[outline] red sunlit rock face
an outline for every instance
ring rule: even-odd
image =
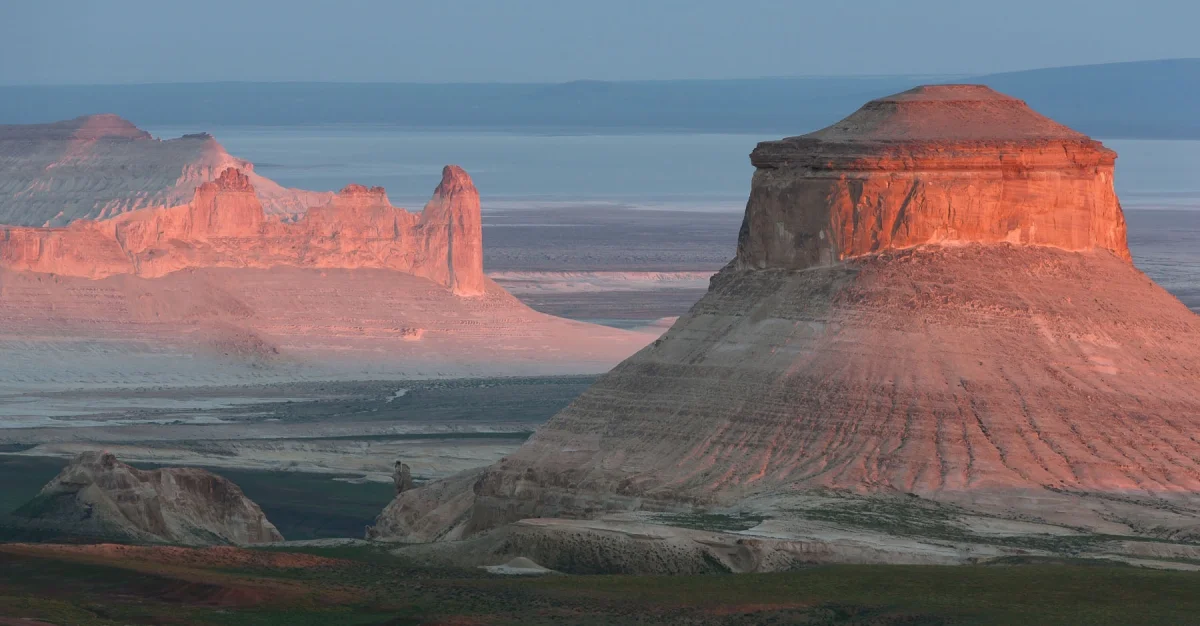
[[[1036,113],[1023,102],[978,85],[923,86],[870,102],[838,124],[806,135],[761,143],[750,156],[757,169],[739,242],[737,262],[740,267],[797,269],[877,252],[934,243],[969,242],[1051,246],[1074,251],[1104,249],[1128,260],[1124,219],[1113,186],[1114,153],[1096,141]]]
[[[977,86],[923,87],[872,102],[840,124],[802,137],[760,144],[751,157],[756,169],[736,259],[712,279],[708,293],[659,340],[617,366],[540,429],[521,449],[468,481],[462,477],[402,493],[381,516],[373,534],[422,540],[461,537],[525,517],[594,517],[613,510],[748,506],[786,519],[786,497],[823,490],[870,494],[913,494],[1020,519],[1045,519],[1112,532],[1200,533],[1200,351],[1200,318],[1129,263],[1123,216],[1112,186],[1112,151],[1029,110],[1023,103]]]
[[[485,289],[482,261],[482,238],[479,196],[467,173],[455,165],[443,169],[443,179],[423,212],[416,214],[391,206],[383,189],[349,185],[328,204],[311,210],[292,223],[266,215],[248,176],[235,168],[225,169],[215,181],[199,184],[190,203],[170,208],[134,211],[106,221],[80,220],[63,229],[0,227],[0,268],[90,278],[127,274],[151,278],[188,268],[246,267],[380,268],[396,270],[431,279],[452,289],[458,295],[480,295]]]

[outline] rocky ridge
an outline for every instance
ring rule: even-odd
[[[260,201],[268,214],[294,214],[328,203],[333,194],[285,188],[255,173],[251,162],[231,156],[211,135],[204,133],[189,134],[176,139],[160,140],[114,114],[100,114],[47,124],[0,126],[0,219],[0,224],[27,226],[65,226],[78,219],[102,220],[140,209],[177,206],[188,202],[199,185],[215,180],[228,168],[240,169],[250,178]]]
[[[836,125],[802,136],[760,143],[750,156],[756,170],[739,242],[736,264],[743,269],[783,268],[800,269],[819,264],[833,264],[855,256],[934,243],[999,243],[1048,246],[1074,251],[1107,250],[1128,261],[1125,221],[1113,185],[1115,153],[1096,141],[1031,111],[1023,102],[977,85],[925,86],[870,102]]]
[[[463,169],[448,165],[430,201],[420,214],[391,206],[384,189],[350,185],[321,206],[297,216],[269,215],[263,208],[250,175],[230,167],[215,180],[198,186],[190,203],[174,207],[136,210],[104,221],[78,220],[63,228],[0,227],[0,386],[23,390],[64,385],[223,384],[253,380],[264,383],[303,379],[539,374],[602,371],[650,341],[651,335],[560,319],[533,311],[483,275],[479,194]]]
[[[266,214],[249,176],[236,168],[225,169],[216,180],[199,185],[189,203],[171,208],[137,210],[103,221],[79,220],[64,228],[0,227],[0,268],[96,279],[121,274],[153,278],[188,268],[220,267],[267,268],[276,266],[391,269],[425,277],[451,288],[458,295],[481,295],[484,290],[479,195],[466,172],[455,166],[447,166],[431,201],[419,215],[391,206],[383,189],[349,185],[333,198],[329,204],[309,210],[291,222]]]
[[[40,491],[37,497],[14,512],[13,518],[29,528],[54,532],[70,537],[98,538],[142,542],[167,542],[193,545],[226,544],[241,545],[282,541],[282,537],[256,504],[245,496],[237,485],[205,470],[190,468],[168,468],[144,471],[125,465],[109,453],[87,452],[80,455]]]
[[[878,509],[878,497],[908,516],[913,502],[953,507],[1007,526],[1024,519],[1054,526],[1056,532],[1089,532],[1188,542],[1200,537],[1200,444],[1191,434],[1200,424],[1200,318],[1130,264],[1121,210],[1112,186],[1112,151],[1031,111],[1021,102],[978,86],[930,86],[875,101],[837,125],[802,137],[760,144],[750,158],[757,167],[734,261],[712,279],[708,293],[660,339],[616,367],[536,433],[520,450],[494,466],[401,493],[380,517],[372,536],[418,541],[463,538],[526,518],[596,518],[622,512],[746,513],[775,524],[766,535],[792,551],[784,564],[805,560],[794,540],[808,523],[781,534],[778,526],[805,515],[829,515],[827,508],[804,513],[794,499],[811,494],[849,494]],[[732,547],[759,535],[749,529],[710,545]],[[957,550],[951,560],[969,562],[971,550]],[[872,517],[857,511],[843,523]],[[954,533],[966,527],[955,512]]]

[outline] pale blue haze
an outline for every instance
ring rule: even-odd
[[[1006,0],[1002,2],[951,0],[611,0],[584,2],[569,0],[339,0],[207,0],[201,3],[154,0],[0,1],[0,84],[74,84],[209,81],[557,82],[584,79],[617,80],[871,74],[975,74],[1053,66],[1200,56],[1200,3],[1188,0]]]
[[[350,182],[386,186],[393,203],[419,209],[438,182],[441,167],[449,162],[464,166],[482,192],[484,209],[555,205],[595,206],[597,202],[625,206],[733,211],[742,211],[753,171],[747,156],[759,140],[772,138],[750,134],[683,133],[597,134],[542,134],[507,132],[429,131],[390,127],[332,127],[208,128],[232,154],[256,162],[259,172],[285,185],[320,190],[335,190]],[[1125,208],[1200,209],[1200,141],[1112,139],[1103,141],[1119,153],[1116,184]],[[171,138],[197,129],[184,127],[148,127],[156,137]]]

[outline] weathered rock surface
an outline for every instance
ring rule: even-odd
[[[69,536],[191,544],[251,544],[282,541],[280,533],[266,518],[259,506],[245,496],[237,485],[208,471],[192,468],[170,468],[142,471],[120,462],[110,453],[88,452],[80,455],[43,489],[36,498],[16,511],[13,516],[40,530],[53,530]]]
[[[1200,536],[1200,364],[1200,318],[1131,265],[1111,176],[1112,152],[1029,111],[1023,104],[977,86],[926,87],[871,103],[840,124],[804,137],[759,145],[752,158],[757,167],[736,259],[713,279],[708,293],[659,340],[613,369],[508,458],[488,468],[464,491],[442,482],[401,494],[381,517],[378,528],[386,535],[423,540],[467,536],[526,517],[600,517],[612,511],[733,507],[751,503],[767,518],[788,518],[787,497],[822,490],[870,494],[910,494],[1014,519],[1042,519],[1099,532],[1173,538]]]
[[[394,466],[393,477],[393,482],[396,495],[412,489],[414,485],[410,466],[400,461],[396,461]]]
[[[190,202],[178,206],[134,210],[103,220],[81,219],[57,228],[0,226],[0,384],[20,388],[67,385],[220,384],[308,379],[589,373],[603,371],[646,344],[654,335],[559,319],[531,310],[483,275],[480,195],[463,169],[447,165],[431,200],[420,214],[393,207],[382,188],[350,185],[321,205],[297,215],[276,215],[265,211],[254,175],[232,167],[196,187]]]
[[[288,189],[254,173],[252,163],[229,155],[211,135],[200,133],[169,140],[158,140],[117,115],[101,114],[48,124],[0,126],[0,224],[35,226],[63,226],[79,219],[105,219],[139,209],[176,206],[189,202],[197,186],[214,180],[230,167],[246,172],[268,214],[293,214],[330,202],[331,193]]]
[[[138,210],[104,221],[79,220],[65,228],[0,227],[0,267],[23,271],[92,278],[124,274],[153,278],[188,268],[292,266],[326,268],[376,268],[396,270],[427,278],[451,288],[458,295],[481,295],[485,289],[482,261],[482,234],[478,192],[465,172],[454,165],[443,169],[443,179],[425,210],[417,215],[390,205],[383,189],[349,185],[327,205],[311,209],[292,222],[266,215],[248,175],[234,168],[226,169],[215,181],[199,184],[190,203],[172,208]]]
[[[782,268],[795,269],[838,262],[859,255],[926,244],[964,242],[1030,244],[1076,251],[1107,250],[1128,260],[1125,224],[1113,184],[1115,153],[1093,140],[1032,111],[1023,102],[977,85],[924,86],[871,102],[837,124],[806,135],[761,143],[750,156],[756,170],[739,242],[737,264],[742,269]]]

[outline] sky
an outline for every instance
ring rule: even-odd
[[[624,80],[880,74],[965,75],[1055,66],[1200,56],[1200,1],[1182,0],[644,0],[344,0],[338,2],[262,0],[179,2],[172,0],[0,0],[0,84],[85,84],[220,81],[558,82],[583,79]]]

